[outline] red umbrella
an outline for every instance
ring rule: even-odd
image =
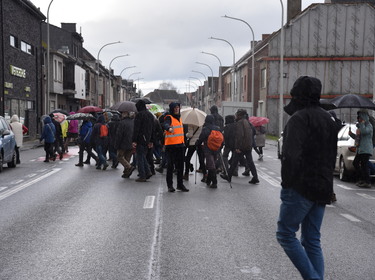
[[[56,121],[60,123],[64,121],[66,119],[66,115],[65,115],[61,113],[53,113],[54,117],[53,117]]]
[[[96,106],[86,106],[81,108],[76,112],[81,113],[88,113],[97,112],[101,112],[104,110]]]
[[[269,119],[265,117],[258,117],[253,116],[249,117],[249,120],[253,126],[262,126],[268,123],[269,123]]]

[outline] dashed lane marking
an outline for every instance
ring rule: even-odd
[[[367,199],[375,199],[375,197],[372,196],[367,194],[361,193],[355,193],[358,195]]]
[[[152,209],[154,206],[155,196],[146,196],[143,207],[145,209]]]
[[[349,220],[353,222],[361,222],[360,220],[349,214],[340,214],[340,215]]]
[[[0,194],[0,201],[22,190],[54,174],[55,173],[59,172],[61,169],[62,168],[56,168],[43,175],[25,183],[7,190]]]
[[[272,186],[280,188],[280,182],[276,180],[272,177],[261,170],[258,170],[259,176],[266,181],[272,185]]]
[[[352,188],[341,184],[337,184],[336,186],[346,190],[355,190]]]
[[[8,189],[8,187],[0,187],[0,192],[2,192],[4,190]]]

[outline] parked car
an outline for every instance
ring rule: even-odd
[[[282,152],[283,136],[283,132],[281,132],[281,136],[277,141],[277,155],[278,159],[281,159],[282,157]]]
[[[4,117],[0,116],[0,172],[1,172],[3,168],[3,164],[7,163],[8,167],[16,167],[16,153],[15,149],[16,143],[14,134],[9,125],[6,121]]]

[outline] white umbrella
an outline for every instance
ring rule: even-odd
[[[204,112],[196,108],[185,108],[180,111],[181,115],[181,119],[183,124],[187,124],[199,126],[203,126],[207,114]]]

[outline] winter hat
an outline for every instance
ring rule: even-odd
[[[141,111],[147,110],[145,101],[141,99],[136,102],[136,107],[139,113]]]
[[[292,115],[297,111],[310,106],[315,105],[319,105],[319,102],[321,94],[322,85],[320,80],[316,78],[308,76],[300,76],[295,82],[292,88],[290,93],[292,97],[291,101],[288,105],[284,107],[284,110],[287,114]]]

